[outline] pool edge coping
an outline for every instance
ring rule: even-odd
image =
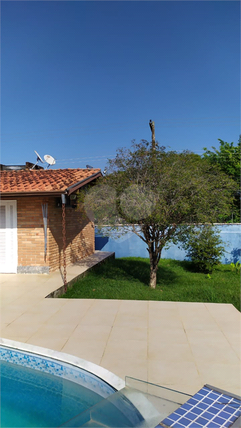
[[[48,358],[51,358],[57,361],[69,364],[76,367],[84,370],[96,376],[114,388],[118,391],[125,387],[125,381],[117,376],[113,373],[106,369],[96,364],[73,355],[67,354],[60,351],[56,351],[51,349],[45,348],[30,344],[20,342],[0,337],[0,345],[10,348],[35,354],[36,355]]]

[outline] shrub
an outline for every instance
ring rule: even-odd
[[[187,255],[191,260],[197,271],[207,273],[212,273],[214,266],[220,263],[220,259],[225,250],[220,237],[219,232],[210,225],[204,225],[192,230],[186,238],[185,242],[182,243],[183,248],[187,251]]]

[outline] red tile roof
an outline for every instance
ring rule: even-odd
[[[91,181],[102,175],[100,169],[59,169],[53,170],[49,169],[45,170],[40,170],[23,170],[13,171],[6,170],[0,171],[0,191],[2,195],[9,195],[41,194],[57,194],[66,193],[70,194],[74,191]]]

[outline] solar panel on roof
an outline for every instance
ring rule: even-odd
[[[241,426],[235,424],[241,415],[241,399],[222,391],[206,385],[201,389],[184,404],[163,420],[157,427],[188,428],[228,428],[234,426]]]

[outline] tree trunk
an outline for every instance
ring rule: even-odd
[[[151,289],[155,289],[156,288],[157,274],[157,269],[153,269],[152,265],[150,271],[150,283],[149,285]]]
[[[150,281],[149,285],[151,289],[155,289],[156,287],[157,277],[158,263],[160,258],[155,255],[157,254],[149,253],[150,259]]]

